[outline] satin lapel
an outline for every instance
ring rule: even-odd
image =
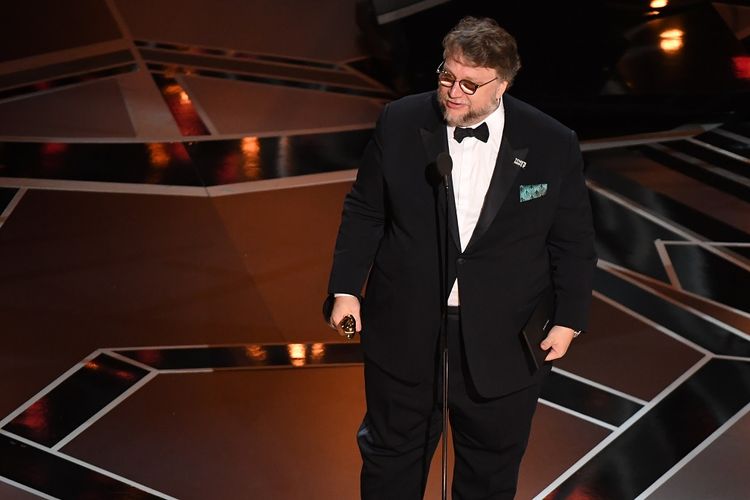
[[[469,251],[486,232],[494,220],[514,184],[516,178],[522,167],[516,164],[516,160],[521,160],[521,164],[525,165],[524,161],[529,151],[529,147],[516,148],[513,144],[519,144],[521,140],[517,131],[511,104],[510,102],[506,102],[505,107],[506,117],[504,130],[499,152],[495,167],[475,229],[465,251]]]
[[[445,125],[439,121],[436,125],[428,129],[424,128],[420,129],[421,136],[427,157],[433,164],[430,168],[434,168],[434,161],[440,153],[448,151],[447,134]],[[448,176],[449,184],[449,196],[447,197],[449,202],[449,230],[456,246],[460,249],[460,243],[456,213],[455,200],[452,180],[452,176]],[[445,197],[441,193],[438,197],[438,202],[440,214],[445,214]],[[444,190],[443,186],[439,186],[439,190]]]

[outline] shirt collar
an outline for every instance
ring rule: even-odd
[[[487,143],[497,141],[499,144],[501,137],[497,133],[501,133],[504,127],[505,115],[503,100],[501,96],[500,105],[483,121],[487,123],[490,133],[490,139]],[[453,138],[453,134],[456,127],[454,126],[447,126],[447,133],[450,140],[455,141]],[[470,127],[471,128],[475,128],[484,122],[480,122]],[[455,144],[459,144],[457,140]]]

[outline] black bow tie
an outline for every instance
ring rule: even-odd
[[[479,140],[486,143],[489,137],[489,129],[485,121],[482,124],[475,128],[466,128],[456,127],[454,131],[454,138],[457,142],[461,143],[465,137],[474,137]]]

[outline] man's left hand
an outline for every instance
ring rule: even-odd
[[[545,339],[541,342],[541,348],[544,350],[550,350],[545,359],[547,361],[559,359],[565,355],[574,337],[575,331],[571,328],[560,326],[553,326]]]

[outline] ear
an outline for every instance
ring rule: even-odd
[[[508,81],[502,81],[499,86],[499,87],[496,92],[496,99],[499,100],[508,88]]]

